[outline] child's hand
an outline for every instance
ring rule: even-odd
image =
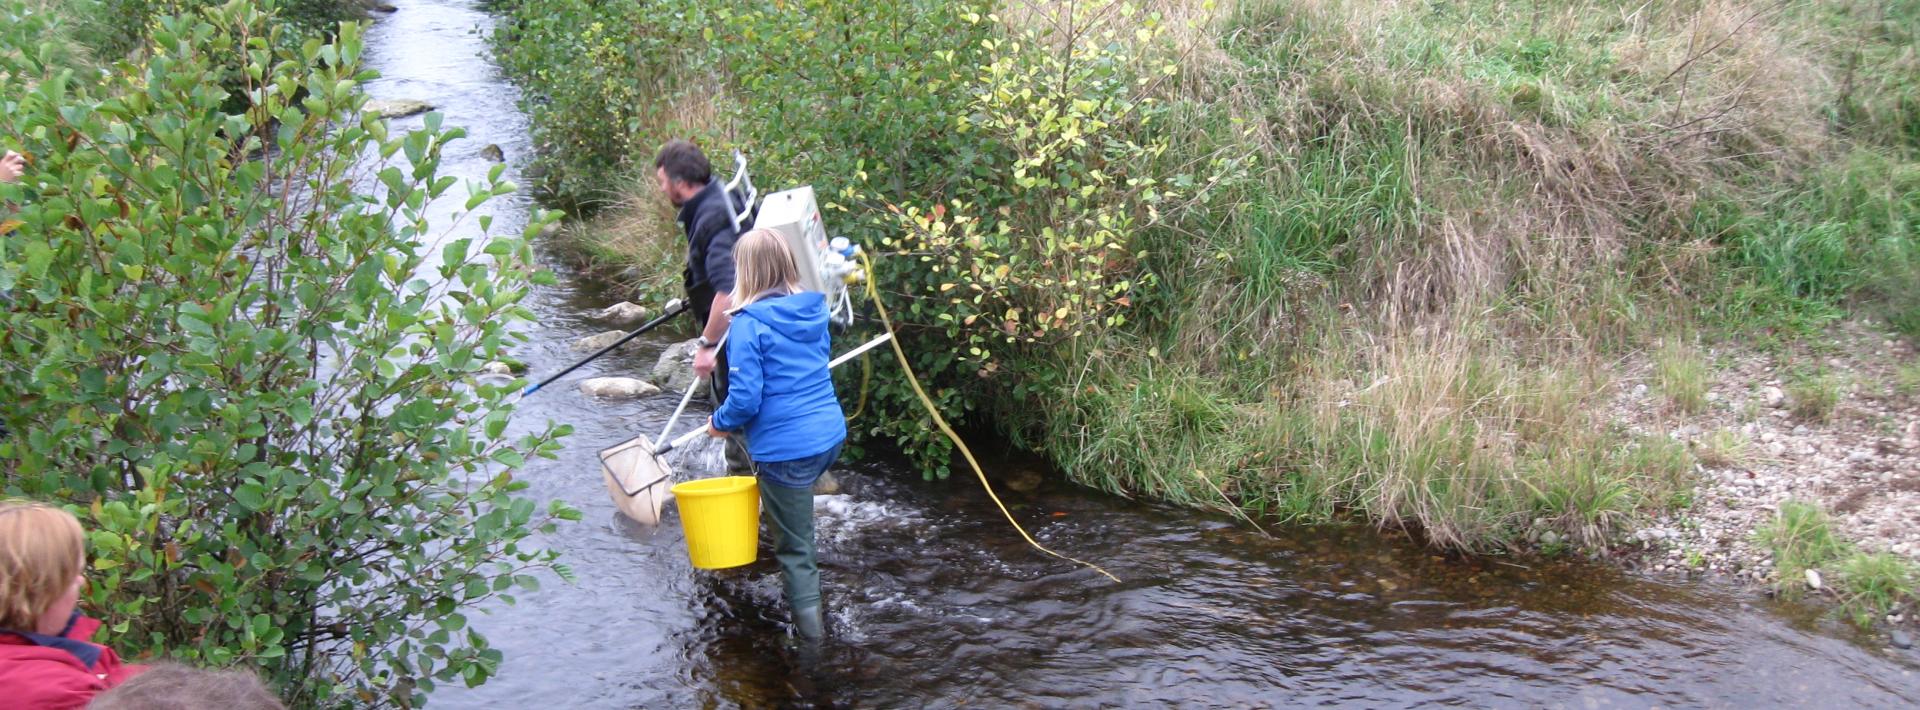
[[[713,424],[713,420],[710,416],[707,425],[707,432],[710,438],[722,439],[730,436],[729,432],[723,431],[716,428]]]
[[[9,150],[0,160],[0,182],[17,182],[24,173],[26,160],[22,154]]]

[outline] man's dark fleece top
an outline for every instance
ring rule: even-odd
[[[684,286],[699,327],[703,328],[710,318],[712,301],[717,293],[730,292],[734,286],[734,247],[738,235],[728,215],[727,205],[722,200],[729,199],[719,181],[712,181],[680,207],[678,219],[689,238],[687,265],[684,275]]]

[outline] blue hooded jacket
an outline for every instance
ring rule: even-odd
[[[713,416],[714,427],[725,432],[744,432],[749,455],[757,462],[791,461],[823,454],[846,438],[845,419],[829,373],[830,348],[827,312],[823,295],[813,291],[761,299],[734,314],[727,337],[728,395]]]

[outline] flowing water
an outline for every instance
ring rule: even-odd
[[[1439,559],[1423,549],[1364,530],[1283,527],[1268,539],[1223,519],[1100,495],[1051,479],[1033,494],[1007,494],[1014,511],[1046,545],[1101,563],[1125,581],[1117,583],[1028,549],[968,477],[930,484],[896,461],[872,460],[846,465],[844,494],[816,499],[831,639],[817,656],[795,652],[787,641],[777,571],[768,561],[720,574],[691,569],[676,518],[649,529],[620,518],[600,487],[595,450],[662,425],[675,400],[670,395],[629,403],[597,403],[580,395],[570,379],[525,401],[515,426],[528,431],[552,419],[578,427],[560,460],[531,463],[522,475],[535,499],[565,499],[587,516],[538,541],[561,551],[579,582],[552,579],[514,605],[494,605],[473,622],[507,658],[496,679],[478,688],[442,687],[431,700],[441,708],[556,708],[842,706],[1112,706],[1170,702],[1185,706],[1416,705],[1615,707],[1913,706],[1920,703],[1920,654],[1893,650],[1801,609],[1722,582],[1650,579],[1577,563],[1514,564]],[[484,35],[493,25],[476,0],[394,0],[399,9],[370,33],[370,60],[383,76],[367,89],[374,97],[425,99],[472,134],[464,149],[450,149],[445,174],[481,176],[491,165],[480,148],[497,143],[513,169],[526,165],[532,148],[515,90],[489,61]],[[567,342],[608,329],[583,315],[618,298],[554,260],[561,284],[535,292],[533,340],[518,353],[538,375],[577,358]],[[574,377],[642,373],[681,330],[588,366]],[[499,227],[523,225],[532,202],[520,195],[492,207]],[[710,444],[682,461],[682,472],[700,470],[717,458]]]

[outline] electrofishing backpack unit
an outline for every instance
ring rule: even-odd
[[[735,150],[735,176],[725,184],[729,214],[738,233],[760,228],[771,230],[784,239],[794,257],[803,289],[822,293],[826,298],[831,323],[843,327],[851,324],[854,316],[847,281],[861,278],[861,271],[856,261],[857,248],[844,237],[828,237],[812,186],[803,186],[772,194],[761,200],[749,174],[746,157]]]

